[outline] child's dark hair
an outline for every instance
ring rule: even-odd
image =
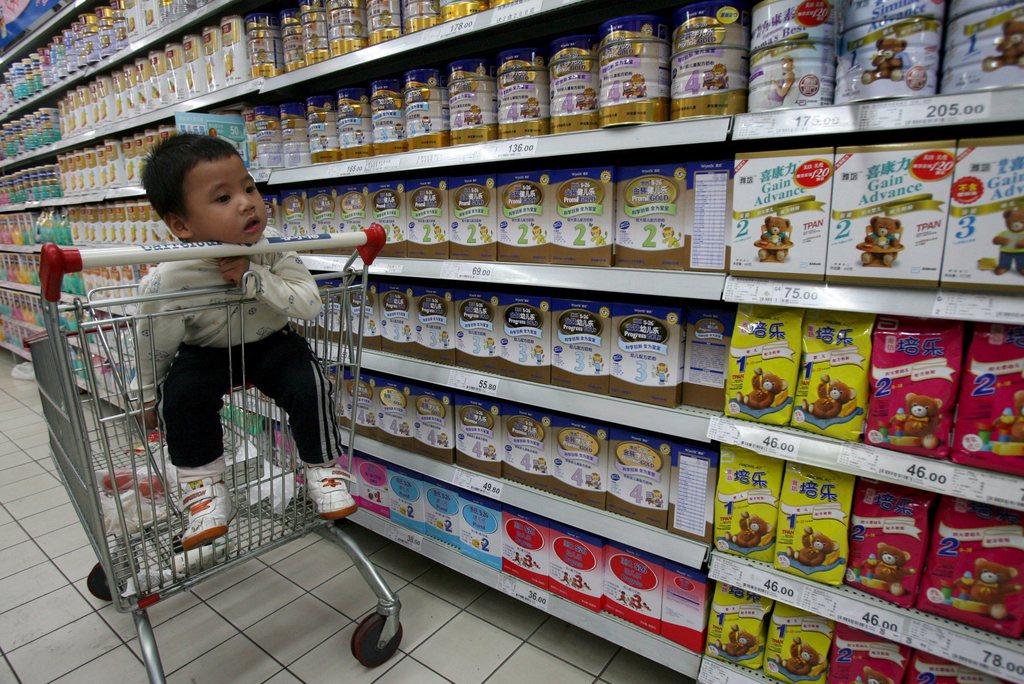
[[[169,213],[185,215],[184,183],[187,173],[201,162],[215,161],[240,154],[229,142],[217,137],[187,133],[179,133],[157,144],[147,156],[142,175],[142,181],[148,200],[159,216],[163,217]]]

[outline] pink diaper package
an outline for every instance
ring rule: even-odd
[[[976,326],[969,349],[959,398],[952,458],[957,463],[1024,476],[1024,327],[999,324],[984,324]]]
[[[869,634],[840,623],[836,623],[828,671],[827,684],[898,684],[902,681],[911,657],[911,650],[908,646],[896,644],[882,637]]]
[[[929,512],[935,498],[933,493],[859,477],[854,494],[850,530],[850,561],[847,568],[845,580],[849,585],[906,608],[913,607],[927,551]]]
[[[873,336],[869,407],[865,438],[867,444],[934,458],[948,458],[954,403],[959,379],[964,338],[964,325],[958,322],[904,317],[878,316]]]
[[[1020,638],[1024,630],[1024,579],[1020,575],[1024,562],[1024,533],[1020,513],[986,504],[945,496],[938,507],[927,565],[917,603],[918,609],[945,617],[1011,638]]]

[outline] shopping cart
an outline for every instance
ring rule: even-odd
[[[242,340],[248,310],[241,289],[229,286],[164,295],[140,295],[137,286],[96,288],[86,299],[60,304],[62,276],[88,269],[122,269],[167,261],[238,256],[299,250],[354,250],[341,271],[326,275],[321,288],[324,304],[319,321],[292,323],[307,338],[328,373],[359,375],[367,272],[353,268],[357,254],[368,267],[385,242],[384,230],[376,224],[364,232],[269,239],[266,245],[254,247],[209,243],[85,250],[43,246],[40,272],[47,333],[29,343],[56,467],[99,561],[87,580],[91,593],[133,616],[150,682],[164,682],[164,674],[146,609],[210,576],[314,530],[340,543],[378,598],[377,610],[362,621],[352,637],[352,654],[370,668],[386,661],[397,649],[402,636],[399,601],[350,535],[320,519],[302,490],[296,453],[280,408],[246,383],[245,374],[235,377],[221,413],[227,466],[225,480],[237,511],[226,536],[198,548],[183,552],[180,541],[183,524],[174,472],[158,431],[148,432],[138,372],[140,360],[153,358],[151,340],[143,333],[158,315],[183,316],[217,308],[229,323],[231,340]],[[139,304],[156,299],[174,300],[172,312],[140,314]],[[355,439],[354,424],[347,433],[350,452]]]

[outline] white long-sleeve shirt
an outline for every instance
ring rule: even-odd
[[[164,377],[181,344],[221,348],[261,340],[283,328],[290,318],[315,320],[321,311],[321,302],[316,283],[306,267],[294,252],[259,254],[251,256],[249,269],[258,276],[258,285],[250,281],[243,298],[256,300],[240,306],[227,307],[219,306],[174,316],[165,312],[188,309],[212,303],[238,301],[240,296],[223,293],[190,297],[179,297],[142,303],[140,307],[138,370],[144,394],[150,399],[153,389]],[[140,289],[143,295],[165,294],[225,286],[216,258],[162,263],[147,275]],[[240,322],[240,312],[244,312],[244,327]]]

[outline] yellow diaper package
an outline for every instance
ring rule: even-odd
[[[779,499],[785,461],[759,454],[743,448],[723,444],[721,448],[718,484],[715,502],[715,522],[714,533],[715,545],[719,550],[767,562],[773,562]]]
[[[776,603],[770,620],[764,667],[765,673],[771,677],[793,684],[822,684],[826,681],[829,653],[835,624],[830,620],[781,603]]]
[[[719,581],[712,596],[706,651],[707,655],[720,660],[741,665],[756,670],[761,668],[764,658],[768,616],[773,604],[772,600]]]
[[[822,311],[809,311],[804,318],[802,328],[802,356],[791,424],[800,429],[849,441],[857,441],[861,433],[867,408],[868,392],[868,377],[871,355],[871,336],[875,315],[869,314]]]
[[[775,550],[775,567],[795,575],[831,585],[842,584],[849,555],[848,530],[855,479],[853,475],[836,472],[823,468],[787,462],[780,496],[777,539]]]
[[[803,313],[800,309],[754,305],[739,305],[729,353],[729,375],[726,385],[725,412],[728,416],[775,425],[785,425],[789,423],[792,413],[800,350],[801,324]]]

